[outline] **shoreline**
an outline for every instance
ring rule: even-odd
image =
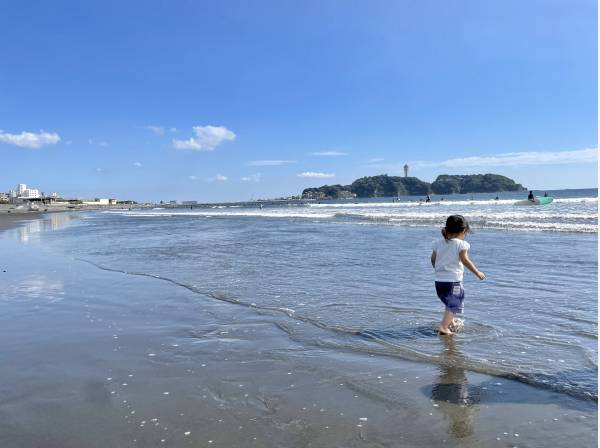
[[[14,228],[27,221],[43,218],[44,212],[27,212],[18,212],[14,213],[0,212],[0,232]]]
[[[139,209],[152,208],[148,206],[136,205],[133,207],[130,205],[91,206],[85,205],[78,205],[72,208],[62,205],[49,205],[42,207],[38,210],[30,210],[27,208],[19,208],[12,204],[0,204],[0,232],[18,227],[25,222],[43,218],[46,216],[57,213],[79,212],[92,211],[98,211],[112,209],[129,209],[134,208]]]

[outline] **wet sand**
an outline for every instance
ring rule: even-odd
[[[31,238],[23,245],[16,229],[0,233],[0,266],[3,270],[0,297],[0,352],[3,356],[0,374],[0,446],[21,447],[221,446],[228,447],[265,446],[430,447],[597,446],[596,404],[509,380],[464,371],[457,362],[440,367],[386,357],[308,347],[277,326],[270,313],[213,300],[161,280],[105,271],[65,255],[47,252]],[[449,337],[441,356],[460,357]]]
[[[38,212],[16,212],[9,213],[6,211],[0,209],[0,232],[17,226],[24,221],[35,219],[39,219],[42,214]]]

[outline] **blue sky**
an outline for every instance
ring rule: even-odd
[[[595,187],[597,183],[597,12],[596,1],[354,1],[350,0],[288,1],[26,1],[0,4],[0,155],[2,162],[1,191],[21,181],[47,192],[57,191],[65,196],[108,197],[142,200],[193,199],[203,201],[243,200],[300,193],[304,187],[349,182],[364,175],[401,174],[404,162],[410,165],[410,174],[431,182],[438,174],[497,173],[506,175],[529,187],[542,189]]]

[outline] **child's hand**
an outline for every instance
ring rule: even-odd
[[[486,277],[486,276],[483,272],[479,271],[478,270],[475,274],[480,280],[484,280]]]

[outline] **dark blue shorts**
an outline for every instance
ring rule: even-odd
[[[461,282],[440,282],[436,281],[435,286],[437,294],[440,299],[451,312],[455,314],[463,312],[464,293],[464,289]]]

